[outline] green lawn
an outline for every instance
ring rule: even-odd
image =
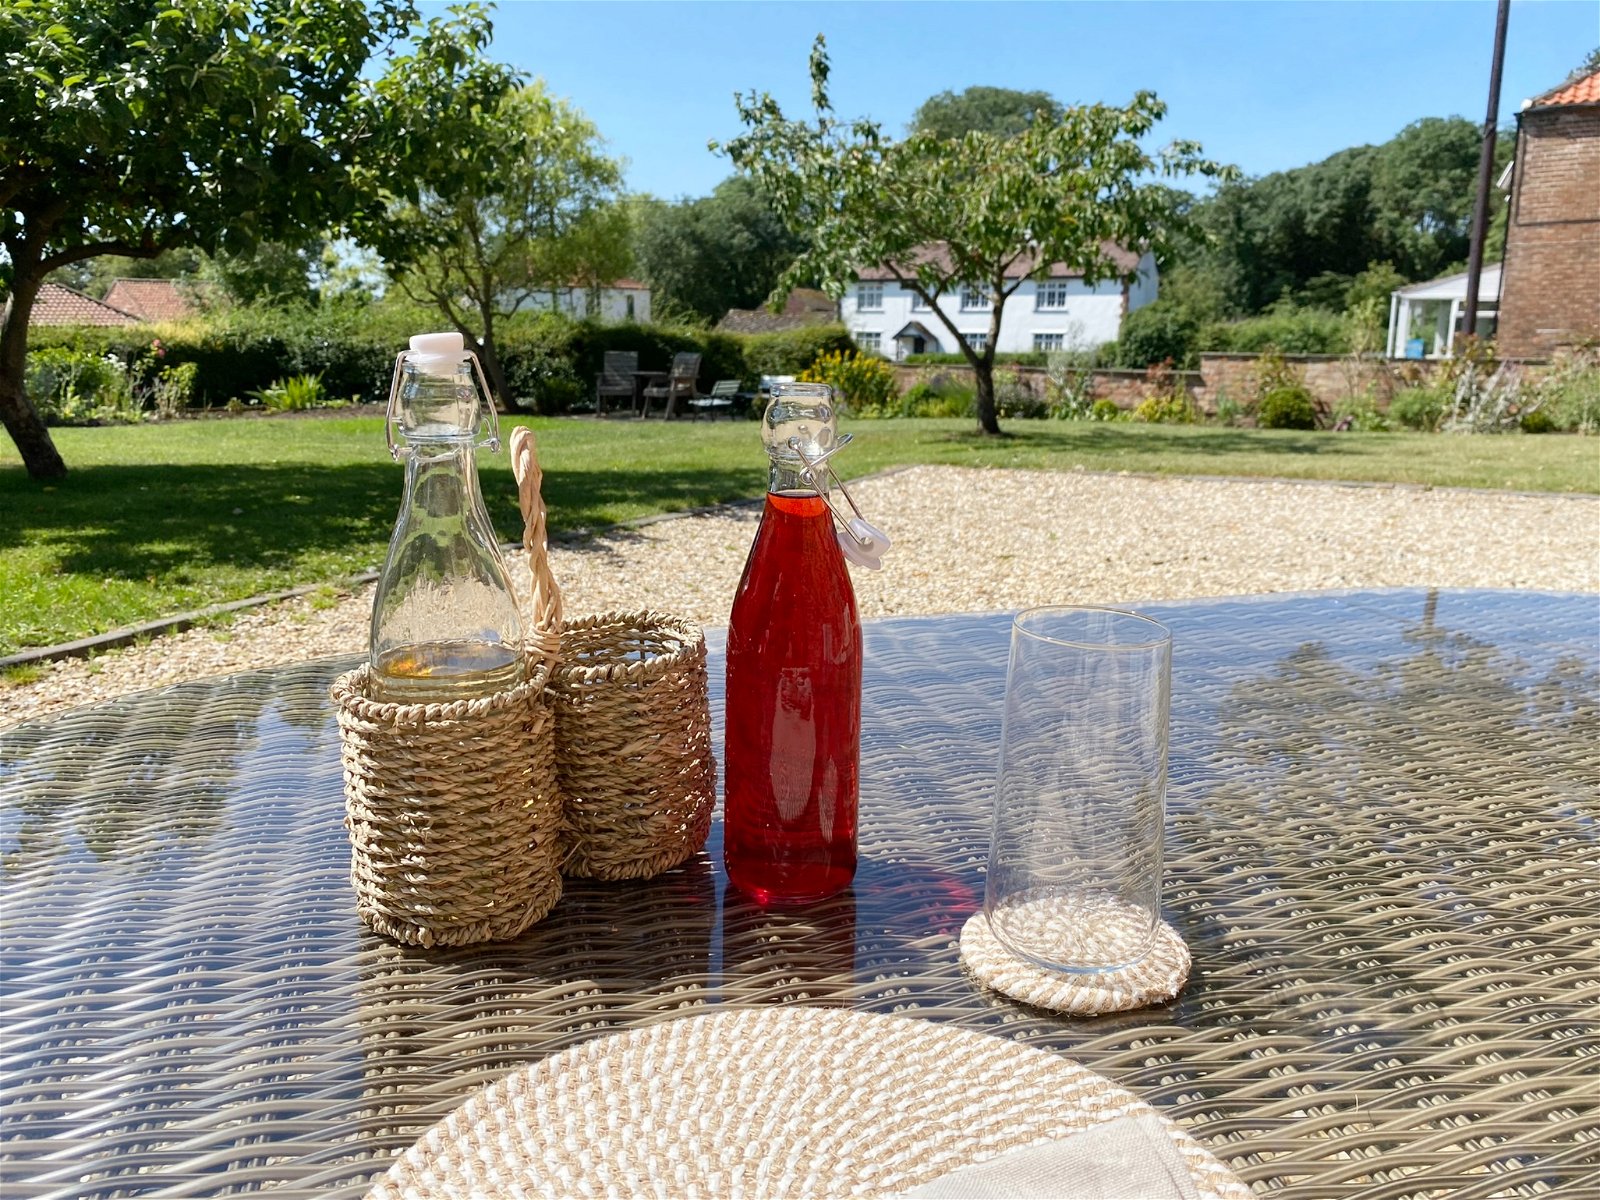
[[[300,584],[339,580],[380,564],[399,498],[401,471],[385,454],[381,421],[373,417],[207,421],[54,431],[71,473],[60,482],[44,486],[27,479],[8,440],[0,440],[0,653],[58,642],[196,607]],[[857,443],[835,460],[847,477],[906,463],[1383,481],[1526,490],[1600,492],[1600,442],[1571,436],[1497,437],[1306,433],[1141,425],[1015,421],[1006,439],[982,439],[964,419],[853,422]],[[551,529],[561,531],[759,494],[766,475],[755,423],[537,420]],[[483,455],[480,468],[492,517],[508,541],[519,537],[521,525],[505,456]]]

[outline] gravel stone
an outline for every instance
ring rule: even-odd
[[[865,478],[851,488],[867,517],[888,532],[896,544],[879,573],[851,568],[862,617],[1003,610],[1043,603],[1117,603],[1330,589],[1413,586],[1474,587],[1600,592],[1600,497],[1255,480],[1177,478],[1066,472],[917,467]],[[328,603],[304,597],[244,612],[219,629],[194,629],[100,656],[44,665],[41,679],[0,689],[0,727],[134,691],[282,662],[365,652],[372,594],[369,584]],[[724,624],[760,512],[758,505],[731,507],[613,530],[551,547],[552,568],[571,614],[619,608],[665,608],[713,626]],[[512,561],[515,582],[526,596],[527,572],[519,554]]]

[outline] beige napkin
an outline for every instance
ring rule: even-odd
[[[905,1193],[906,1200],[1199,1200],[1199,1194],[1188,1168],[1159,1115],[1149,1114],[1117,1118],[1072,1136],[1011,1151],[979,1163],[963,1167]]]

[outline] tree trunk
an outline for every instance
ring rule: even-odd
[[[68,469],[54,445],[46,426],[26,394],[25,377],[28,326],[35,300],[43,280],[42,274],[19,272],[13,278],[11,295],[0,318],[0,419],[18,449],[29,475],[35,479],[54,479],[64,477]]]
[[[974,364],[974,376],[976,387],[976,407],[979,426],[982,433],[989,435],[1000,435],[1002,431],[998,424],[995,406],[993,370],[993,358],[986,354]]]

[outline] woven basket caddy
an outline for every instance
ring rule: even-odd
[[[549,912],[560,898],[559,847],[561,809],[555,769],[554,722],[547,691],[548,667],[531,659],[525,684],[489,696],[447,703],[397,705],[372,699],[369,667],[343,674],[330,688],[340,730],[348,831],[352,847],[352,878],[359,916],[373,929],[408,945],[447,946],[513,938]]]
[[[712,754],[705,639],[699,626],[662,612],[608,612],[567,622],[562,629],[560,662],[551,676],[556,722],[556,758],[565,807],[561,869],[568,875],[613,880],[648,878],[683,863],[703,846],[710,828],[715,798],[715,762]]]
[[[616,880],[648,878],[682,864],[702,847],[709,832],[715,800],[715,763],[712,751],[705,640],[701,629],[692,622],[657,611],[612,612],[564,621],[560,592],[549,570],[539,468],[531,433],[520,427],[511,436],[512,464],[525,523],[524,540],[532,576],[533,637],[551,661],[550,693],[556,718],[554,746],[565,815],[561,843],[561,871],[569,876]]]

